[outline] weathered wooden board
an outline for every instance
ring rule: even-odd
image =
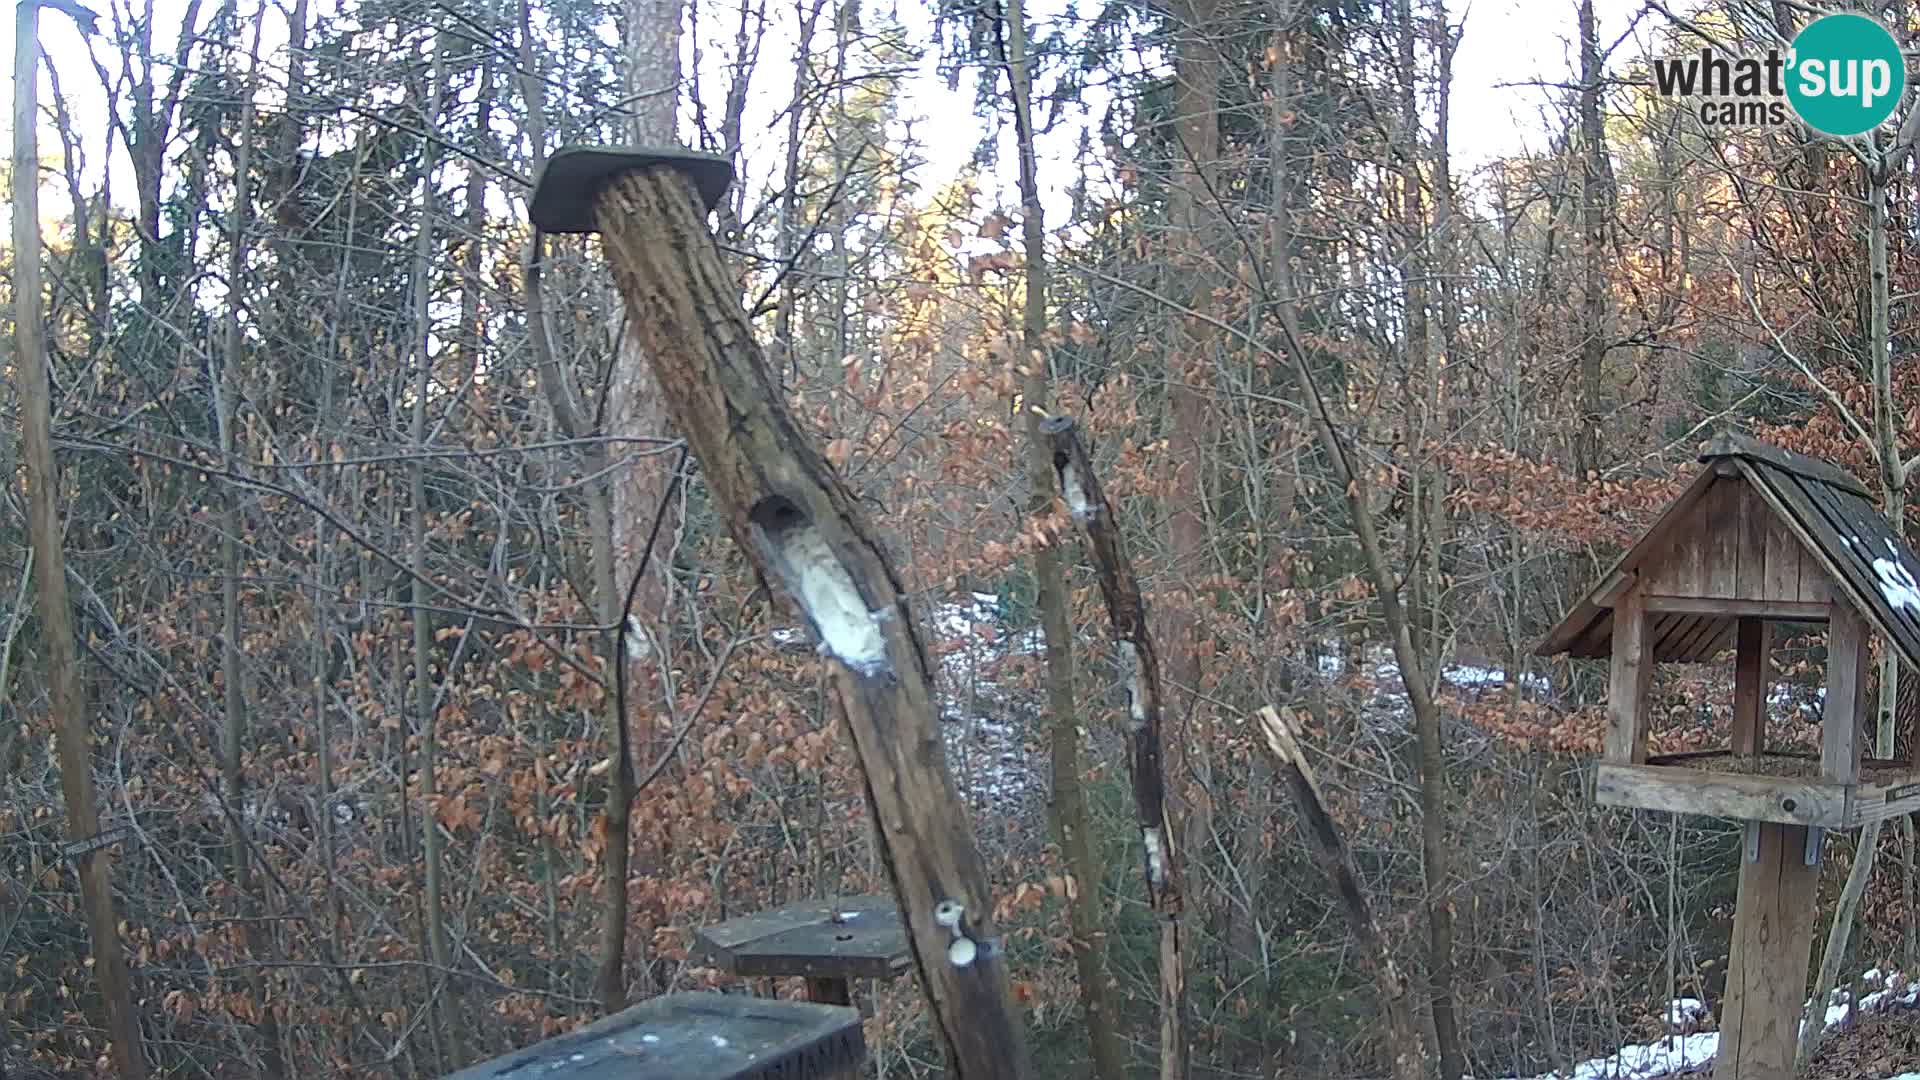
[[[1799,1017],[1805,997],[1820,867],[1805,864],[1806,827],[1770,823],[1754,826],[1760,830],[1758,860],[1742,863],[1725,995],[1721,1007],[1721,1038],[1713,1075],[1719,1080],[1792,1080]]]
[[[1597,766],[1595,798],[1601,804],[1734,819],[1839,828],[1848,826],[1849,794],[1845,786],[1810,780],[1716,772],[1673,765],[1618,764],[1607,762]]]
[[[1910,813],[1920,812],[1920,768],[1914,768],[1906,775],[1858,785],[1852,800],[1849,824],[1862,825],[1874,821],[1892,820]]]
[[[1608,707],[1608,728],[1605,745],[1606,761],[1627,764],[1638,763],[1646,759],[1649,724],[1647,701],[1654,661],[1652,643],[1647,640],[1650,627],[1637,590],[1630,590],[1615,607],[1615,631],[1611,661]]]
[[[859,978],[892,979],[911,967],[911,953],[894,899],[882,896],[863,896],[838,900],[807,902],[731,920],[695,931],[693,955],[729,973],[744,976],[801,976],[846,979]]]
[[[1766,699],[1770,683],[1769,628],[1763,619],[1746,617],[1738,620],[1735,672],[1735,692],[1731,726],[1731,749],[1737,755],[1754,755],[1766,746]]]
[[[1822,777],[1830,781],[1851,784],[1859,778],[1861,746],[1859,737],[1864,703],[1863,690],[1869,663],[1868,649],[1869,629],[1864,619],[1849,604],[1835,607],[1829,624],[1826,681],[1822,723]]]
[[[854,1009],[810,1003],[708,993],[681,993],[654,998],[570,1034],[548,1040],[452,1074],[446,1080],[744,1080],[852,1080],[867,1055],[860,1014]]]

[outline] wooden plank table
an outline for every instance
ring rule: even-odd
[[[695,931],[693,955],[721,970],[739,976],[804,976],[811,1001],[840,1005],[851,1005],[851,979],[862,978],[890,980],[905,972],[912,965],[907,940],[894,899],[886,896],[862,896],[800,903],[731,920]]]
[[[777,1080],[846,1080],[858,1076],[866,1055],[861,1019],[855,1010],[821,1004],[712,993],[677,993],[654,998],[570,1034],[553,1038],[452,1074],[446,1080]]]

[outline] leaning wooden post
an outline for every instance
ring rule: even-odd
[[[891,878],[938,1041],[955,1076],[980,1080],[1026,1077],[1030,1071],[1022,1025],[1011,1002],[1002,947],[993,930],[988,884],[968,826],[969,816],[946,767],[933,700],[929,660],[914,628],[902,585],[855,501],[791,413],[766,364],[705,217],[732,177],[725,159],[687,152],[574,148],[556,153],[543,169],[529,208],[535,227],[548,232],[598,232],[636,334],[680,430],[686,433],[721,518],[763,576],[781,585],[806,615],[832,665],[875,817],[882,858]]]
[[[1397,1080],[1422,1080],[1428,1073],[1428,1057],[1410,1006],[1407,982],[1396,965],[1362,887],[1350,850],[1327,809],[1316,778],[1289,721],[1270,706],[1258,713],[1267,748],[1290,795],[1316,859],[1340,899],[1366,963],[1373,969],[1388,1021],[1388,1033],[1393,1057],[1392,1074]]]
[[[1188,1044],[1181,921],[1184,906],[1179,862],[1166,803],[1161,727],[1164,701],[1156,653],[1147,629],[1144,601],[1110,506],[1070,416],[1052,416],[1043,421],[1039,430],[1050,442],[1059,485],[1074,520],[1086,536],[1109,617],[1129,702],[1130,771],[1149,899],[1160,920],[1161,1032],[1161,1080],[1177,1080],[1187,1075]]]

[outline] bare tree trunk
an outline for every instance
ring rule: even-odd
[[[787,140],[779,225],[781,276],[773,321],[772,356],[774,371],[783,381],[792,377],[794,360],[793,321],[800,278],[801,253],[797,249],[800,232],[801,143],[803,107],[812,81],[811,54],[813,37],[826,0],[796,0],[799,33],[795,49],[795,71],[792,100],[787,113]]]
[[[249,725],[241,654],[240,570],[239,543],[244,527],[238,492],[229,482],[222,488],[222,599],[221,662],[224,698],[224,733],[222,771],[230,839],[229,865],[240,904],[241,928],[251,959],[257,963],[268,960],[261,930],[264,908],[254,890],[243,755]],[[223,465],[231,474],[240,468],[235,431],[239,373],[243,364],[243,342],[240,315],[245,303],[240,293],[245,273],[250,214],[252,155],[256,118],[252,80],[257,71],[263,17],[256,17],[250,53],[251,63],[235,157],[235,192],[229,239],[227,322],[217,381],[212,388]],[[265,1075],[276,1078],[285,1072],[274,1002],[257,967],[244,977],[259,1013],[255,1026],[261,1040]]]
[[[634,746],[627,716],[617,715],[609,693],[609,736],[620,759],[609,777],[603,867],[603,935],[598,988],[604,1010],[614,1013],[627,1001],[625,964],[630,916],[627,892],[630,875],[651,873],[652,853],[642,852],[639,867],[632,867],[631,813],[634,796],[633,755],[652,761],[657,755],[651,726],[641,730]],[[639,145],[674,145],[680,76],[681,0],[626,0],[623,48],[629,99],[633,102],[632,130]],[[664,456],[650,456],[612,475],[610,501],[591,505],[596,590],[602,592],[603,625],[614,625],[625,617],[623,583],[630,577],[655,508],[662,504],[670,479],[663,468]],[[614,338],[615,358],[607,391],[606,433],[618,436],[664,436],[669,428],[665,400],[626,316],[617,314]],[[671,546],[645,568],[631,613],[654,648],[670,649],[669,619]],[[614,665],[631,662],[628,657],[614,655],[609,633],[604,671],[611,679]],[[669,507],[663,535],[673,536],[679,527]]]
[[[1178,233],[1173,243],[1175,265],[1189,284],[1192,309],[1204,309],[1212,275],[1205,272],[1214,196],[1209,185],[1219,150],[1218,106],[1222,60],[1208,36],[1219,10],[1218,0],[1185,0],[1174,7],[1178,24],[1174,46],[1176,163],[1169,193],[1169,222]],[[1181,320],[1167,368],[1172,468],[1168,525],[1173,566],[1191,569],[1204,563],[1207,544],[1203,460],[1211,422],[1207,399],[1200,385],[1208,377],[1212,331],[1200,319]],[[1199,597],[1190,594],[1168,622],[1168,681],[1190,693],[1196,706],[1187,710],[1189,730],[1169,740],[1168,775],[1181,822],[1162,837],[1169,850],[1202,850],[1213,832],[1201,739],[1196,737],[1201,671],[1197,650],[1202,631],[1192,609]],[[1163,969],[1171,962],[1185,968],[1186,956],[1168,954],[1163,946],[1160,1080],[1182,1080],[1190,1074],[1190,1035],[1185,1018],[1184,970],[1175,975]],[[1164,916],[1175,924],[1188,916],[1183,911]],[[1179,942],[1177,924],[1162,941]]]
[[[1053,814],[1067,864],[1078,888],[1069,895],[1069,925],[1090,1044],[1092,1075],[1101,1080],[1124,1080],[1125,1070],[1110,1001],[1100,897],[1103,876],[1092,852],[1088,806],[1081,778],[1080,727],[1074,689],[1073,635],[1062,556],[1058,548],[1047,544],[1034,553],[1036,588],[1045,641],[1050,729]],[[1042,205],[1038,191],[1032,108],[1033,57],[1029,50],[1024,0],[1007,0],[1004,23],[1006,38],[1002,59],[1008,75],[1017,136],[1026,274],[1023,320],[1025,422],[1028,434],[1029,518],[1047,516],[1055,501],[1056,482],[1053,449],[1042,425],[1050,390],[1050,365],[1045,342],[1049,280]]]
[[[1186,953],[1181,916],[1187,903],[1179,849],[1166,838],[1172,836],[1164,726],[1165,696],[1158,651],[1148,628],[1145,602],[1119,530],[1117,516],[1069,416],[1047,418],[1039,430],[1051,443],[1051,463],[1072,515],[1087,539],[1117,648],[1128,704],[1129,771],[1142,843],[1146,893],[1160,924],[1161,1070],[1186,1066],[1189,1024],[1186,991]]]
[[[1600,467],[1602,378],[1607,347],[1606,288],[1603,267],[1606,221],[1610,200],[1611,170],[1606,157],[1605,135],[1600,108],[1603,75],[1593,0],[1579,0],[1578,27],[1581,40],[1581,87],[1578,104],[1583,155],[1582,192],[1583,255],[1582,316],[1578,387],[1580,417],[1573,450],[1576,479],[1584,480]]]
[[[91,727],[79,669],[67,585],[61,522],[57,502],[59,480],[51,443],[50,374],[42,311],[41,237],[38,210],[39,159],[37,155],[38,3],[28,0],[16,8],[12,176],[14,347],[21,418],[21,457],[26,473],[30,537],[40,619],[47,652],[47,680],[70,842],[85,844],[100,833],[90,757]],[[79,875],[94,964],[115,1069],[124,1080],[143,1080],[148,1071],[122,947],[105,846],[94,846],[73,858]]]
[[[1901,417],[1894,407],[1891,370],[1888,186],[1897,159],[1890,154],[1866,167],[1868,192],[1869,341],[1873,415],[1874,455],[1879,467],[1882,508],[1895,535],[1904,537],[1907,470],[1899,457],[1898,434]],[[1860,828],[1852,866],[1838,900],[1813,987],[1813,995],[1799,1034],[1796,1063],[1800,1070],[1808,1069],[1825,1030],[1827,994],[1838,980],[1858,912],[1877,860],[1882,821],[1873,821]],[[1885,648],[1880,666],[1880,701],[1876,723],[1875,756],[1885,758],[1893,756],[1900,666],[1896,652]]]
[[[433,631],[427,582],[426,546],[428,506],[425,481],[426,411],[432,387],[433,356],[429,352],[431,271],[436,205],[433,176],[438,159],[436,128],[446,90],[444,43],[436,38],[423,145],[420,218],[414,254],[412,335],[415,358],[410,437],[417,455],[409,468],[411,608],[414,709],[420,734],[419,774],[421,787],[426,931],[432,968],[430,1000],[421,1005],[434,1011],[447,1057],[442,1068],[458,1067],[462,1041],[451,1000],[457,989],[451,980],[452,960],[445,919],[442,843],[438,798],[438,730],[432,674]]]

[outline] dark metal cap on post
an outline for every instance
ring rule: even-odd
[[[595,201],[609,182],[627,172],[659,167],[680,171],[694,185],[705,210],[712,211],[733,179],[733,167],[726,157],[671,147],[566,147],[550,156],[535,183],[528,214],[534,226],[549,234],[598,232],[594,217]]]

